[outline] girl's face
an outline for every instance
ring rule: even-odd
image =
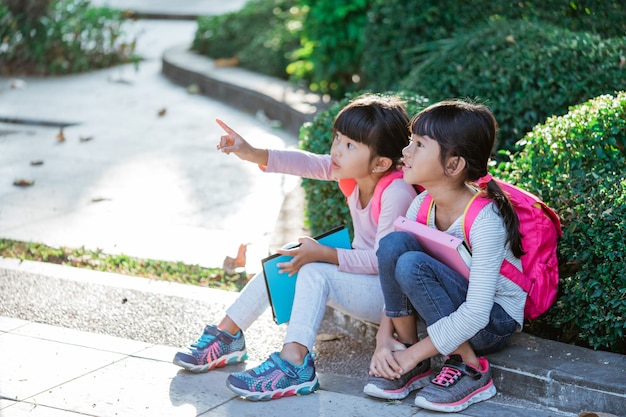
[[[427,136],[420,136],[413,133],[410,143],[403,150],[403,157],[402,157],[404,177],[405,182],[412,184],[419,184],[425,187],[428,184],[440,179],[445,173],[440,161],[440,146],[437,141]]]
[[[371,171],[370,163],[371,159],[371,152],[369,147],[362,143],[355,141],[339,132],[336,132],[331,148],[332,172],[334,177],[338,179],[351,178],[360,178],[369,175]]]

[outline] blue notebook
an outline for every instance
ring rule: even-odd
[[[291,276],[286,273],[279,273],[278,263],[288,262],[294,257],[290,256],[275,254],[262,260],[262,265],[270,304],[275,322],[281,324],[289,321],[295,293],[297,273]],[[348,231],[345,227],[340,226],[313,238],[322,244],[328,246],[336,248],[351,249],[351,243]]]

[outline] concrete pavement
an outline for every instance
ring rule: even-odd
[[[217,116],[229,121],[243,136],[262,146],[284,147],[297,145],[294,133],[274,129],[253,110],[230,107],[205,96],[188,94],[186,77],[196,73],[198,83],[216,80],[223,86],[234,85],[243,93],[251,85],[267,85],[244,71],[226,71],[223,78],[212,73],[210,60],[199,60],[179,46],[189,43],[196,26],[192,21],[136,21],[131,28],[140,35],[139,50],[146,58],[137,70],[128,65],[76,76],[41,79],[26,78],[23,88],[9,89],[10,80],[0,80],[0,117],[78,124],[64,127],[65,143],[57,142],[58,127],[4,123],[0,129],[0,221],[0,237],[41,242],[56,246],[84,246],[127,255],[220,266],[225,255],[233,255],[239,243],[250,242],[248,271],[258,269],[258,259],[268,253],[273,233],[280,229],[283,241],[301,229],[301,200],[295,178],[263,174],[256,168],[214,150],[220,132],[212,120]],[[236,294],[196,287],[36,263],[0,259],[0,416],[43,415],[128,415],[273,415],[297,413],[304,416],[329,415],[440,415],[411,407],[411,400],[390,404],[365,397],[361,392],[372,347],[371,329],[361,327],[349,335],[343,330],[350,326],[331,315],[320,330],[326,336],[316,343],[322,390],[314,395],[259,404],[242,401],[224,387],[226,371],[190,376],[170,363],[174,353],[196,338],[204,323],[215,321]],[[499,394],[490,401],[474,405],[458,416],[573,416],[584,410],[622,412],[626,407],[625,357],[519,336],[511,347],[492,358]],[[284,328],[274,325],[268,312],[247,333],[252,366],[280,347]],[[294,224],[287,229],[280,210],[285,201],[293,205],[288,213]],[[33,187],[19,188],[11,184],[17,178],[34,179]],[[167,67],[184,77],[160,74]],[[267,111],[281,106],[269,101]],[[29,165],[39,159],[44,165]]]
[[[240,243],[249,243],[250,268],[257,268],[258,260],[267,255],[267,248],[283,199],[298,184],[295,177],[263,174],[256,166],[218,152],[215,147],[222,132],[213,119],[220,116],[256,145],[281,148],[296,145],[296,136],[277,129],[251,115],[175,86],[161,74],[161,54],[168,46],[191,42],[195,28],[194,21],[138,21],[131,24],[133,31],[139,35],[138,50],[146,58],[136,69],[129,65],[67,77],[22,78],[23,88],[10,88],[13,79],[0,80],[0,115],[9,120],[39,121],[63,126],[64,143],[57,142],[60,127],[31,124],[1,123],[0,177],[5,178],[0,184],[0,227],[2,237],[44,243],[53,246],[82,247],[133,256],[185,262],[207,266],[221,266],[225,255],[234,256]],[[12,181],[22,179],[35,182],[32,187],[15,187]],[[34,161],[41,161],[42,165],[30,165]]]
[[[173,356],[180,348],[172,339],[179,330],[186,332],[220,315],[237,294],[204,288],[39,263],[0,259],[0,302],[3,306],[0,318],[0,417],[26,416],[197,416],[201,415],[232,416],[290,415],[313,416],[434,416],[440,414],[412,407],[412,396],[401,402],[388,402],[367,398],[362,392],[367,367],[362,362],[370,351],[326,321],[322,327],[323,340],[316,341],[317,367],[322,388],[315,394],[260,403],[246,402],[225,388],[227,373],[258,364],[270,352],[279,348],[284,327],[272,325],[270,314],[264,314],[246,334],[251,357],[248,363],[200,375],[187,373],[171,363]],[[574,417],[573,413],[562,412],[498,393],[492,400],[474,405],[451,416],[494,417],[499,416],[522,417]],[[56,318],[47,317],[47,310],[52,310]],[[19,319],[21,313],[30,319]]]

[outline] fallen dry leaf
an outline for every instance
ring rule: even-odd
[[[167,111],[167,109],[165,108],[163,108],[158,111],[158,116],[161,117],[165,115]]]
[[[229,58],[219,58],[214,61],[215,66],[218,67],[235,67],[239,65],[239,58],[236,56]]]
[[[59,132],[56,137],[58,142],[63,142],[65,141],[65,137],[63,132],[63,128],[60,128]]]
[[[316,340],[319,341],[330,341],[343,339],[346,335],[340,334],[321,333],[316,336]]]
[[[18,179],[13,182],[13,185],[22,187],[26,187],[34,185],[34,180]]]
[[[132,83],[132,82],[128,80],[121,77],[114,77],[112,76],[108,78],[109,82],[123,84],[131,85]]]
[[[26,82],[24,80],[20,79],[14,79],[10,81],[10,88],[13,89],[18,89],[23,88],[26,86]]]

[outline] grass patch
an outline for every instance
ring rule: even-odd
[[[6,239],[0,239],[0,253],[1,257],[52,263],[62,265],[127,275],[201,286],[218,289],[233,291],[240,291],[248,280],[248,276],[245,272],[228,274],[221,268],[208,268],[195,265],[190,265],[180,262],[174,262],[135,258],[123,254],[119,255],[108,255],[99,250],[92,251],[84,248],[69,248],[65,247],[55,248],[38,243],[25,242]]]
[[[119,64],[131,62],[138,64],[141,58],[135,54],[136,40],[127,34],[123,12],[105,7],[92,7],[89,0],[60,0],[14,1],[0,0],[0,75],[58,75],[79,73],[101,68],[108,68]],[[34,3],[38,3],[38,7],[33,7]]]

